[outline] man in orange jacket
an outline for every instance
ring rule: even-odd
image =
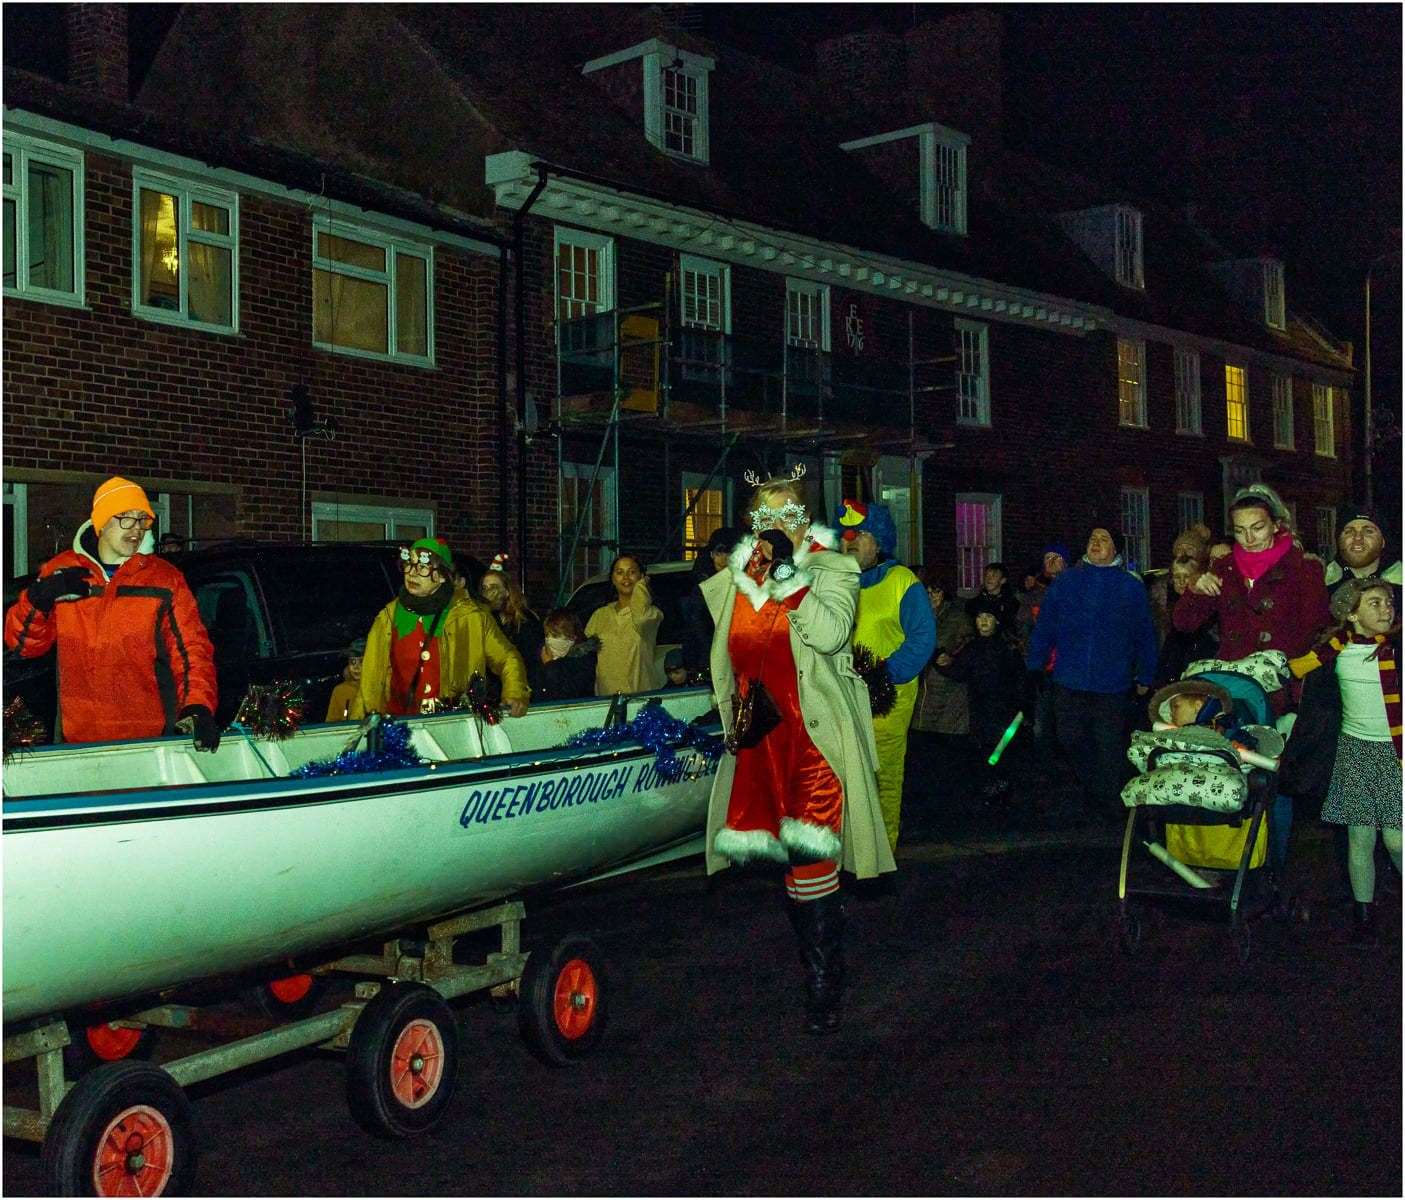
[[[97,487],[90,520],[79,528],[71,548],[50,560],[5,616],[4,647],[26,658],[40,657],[58,643],[59,737],[70,742],[122,740],[192,731],[197,749],[216,750],[221,735],[214,719],[217,693],[212,647],[183,574],[163,559],[139,550],[155,518],[143,488],[116,476]]]

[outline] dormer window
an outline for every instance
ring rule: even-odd
[[[841,143],[841,149],[851,152],[861,152],[876,146],[912,139],[916,141],[920,215],[923,223],[938,231],[964,235],[967,231],[967,149],[971,139],[965,134],[934,122]],[[912,170],[910,154],[904,155],[883,154],[872,158],[869,165],[885,182],[910,196],[910,174],[906,179],[894,178],[894,172],[906,173]]]
[[[633,47],[586,63],[581,72],[588,75],[609,70],[632,70],[634,60],[641,60],[643,73],[643,111],[646,139],[670,156],[706,165],[709,161],[708,100],[710,74],[715,65],[715,59],[671,46],[658,39],[651,39]]]
[[[1058,215],[1057,219],[1068,235],[1100,269],[1122,286],[1139,290],[1144,290],[1142,215],[1138,209],[1125,205],[1110,205]]]
[[[1272,259],[1263,259],[1262,267],[1265,320],[1268,327],[1282,331],[1286,328],[1283,268],[1282,262]]]

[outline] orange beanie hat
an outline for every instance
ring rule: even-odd
[[[144,491],[139,485],[121,477],[112,477],[100,485],[95,491],[92,504],[92,525],[99,533],[112,517],[122,513],[139,510],[154,518],[155,514]]]

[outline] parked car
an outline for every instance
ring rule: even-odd
[[[691,561],[670,561],[647,565],[645,572],[653,603],[662,610],[663,616],[656,643],[655,664],[659,677],[663,675],[662,664],[668,651],[681,646],[684,626],[681,602],[693,585]],[[613,602],[616,595],[608,574],[602,573],[588,579],[575,589],[565,605],[585,624],[597,608]]]
[[[331,690],[342,674],[347,644],[368,632],[376,614],[401,587],[397,542],[288,544],[234,541],[168,556],[184,572],[213,645],[219,696],[216,718],[223,725],[232,720],[249,685],[294,680],[303,685],[306,724],[322,720]],[[56,715],[55,654],[29,660],[6,654],[3,692],[7,703],[18,694],[51,731]],[[456,563],[470,581],[480,579],[485,567],[471,555],[455,554]],[[5,582],[6,610],[33,576]]]

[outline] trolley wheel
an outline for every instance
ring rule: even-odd
[[[43,1142],[41,1161],[48,1191],[55,1195],[121,1196],[190,1195],[197,1155],[189,1104],[182,1090],[166,1072],[148,1063],[124,1061],[100,1065],[74,1085],[58,1108]]]
[[[1136,953],[1141,944],[1143,929],[1143,919],[1137,908],[1130,904],[1124,902],[1120,909],[1119,932],[1121,945],[1124,952],[1130,955]]]
[[[278,1021],[292,1020],[311,1014],[324,992],[324,982],[312,974],[296,974],[287,977],[264,981],[245,989],[244,997],[265,1016]]]
[[[558,1067],[572,1064],[589,1054],[598,1044],[604,1032],[608,1010],[603,957],[595,943],[587,937],[572,934],[559,941],[548,954],[535,953],[529,956],[520,986],[518,1011],[520,1031],[529,1049],[546,1064]]]
[[[144,1060],[150,1056],[156,1036],[156,1027],[129,1028],[114,1022],[100,1022],[84,1027],[71,1029],[71,1041],[63,1050],[65,1074],[71,1080],[77,1080],[103,1064],[131,1059]]]
[[[385,987],[367,1005],[353,1027],[347,1053],[347,1096],[351,1115],[368,1134],[388,1139],[404,1138],[429,1130],[445,1113],[454,1086],[458,1065],[458,1030],[453,1012],[436,991],[422,984],[400,983]]]

